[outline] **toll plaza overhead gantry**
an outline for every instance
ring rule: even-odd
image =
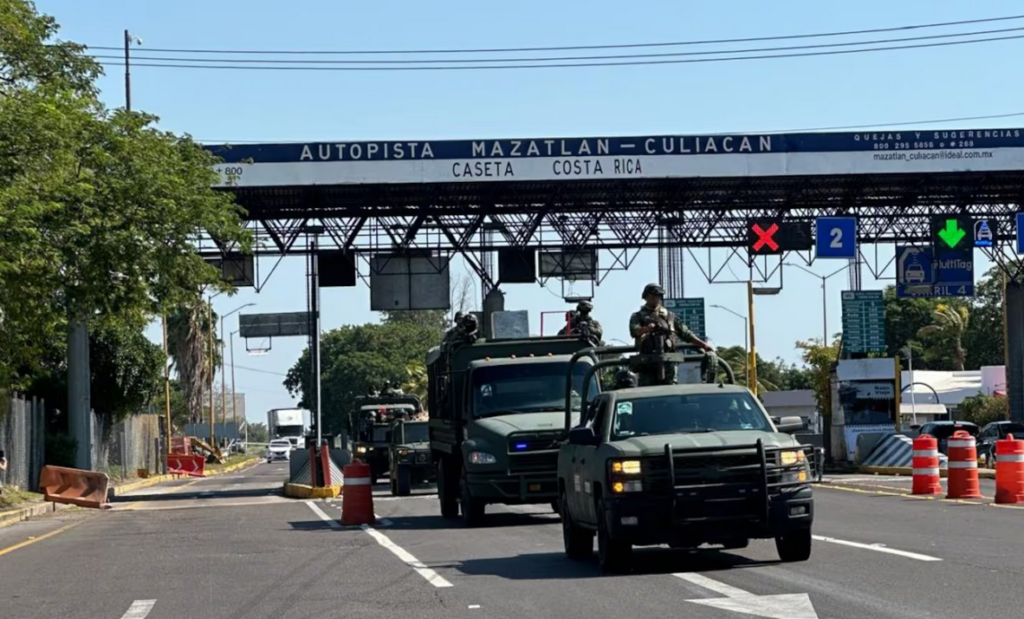
[[[891,243],[926,246],[933,243],[936,218],[955,215],[965,221],[985,221],[993,242],[979,247],[1011,276],[1007,296],[1011,386],[1009,390],[1014,417],[1024,417],[1024,290],[1017,278],[1016,215],[1024,202],[1024,129],[1001,129],[889,131],[885,132],[366,142],[338,142],[207,146],[219,158],[220,188],[234,192],[256,237],[256,255],[304,254],[317,246],[324,285],[356,285],[359,259],[369,262],[371,275],[384,269],[393,256],[419,256],[420,262],[447,269],[447,257],[460,252],[488,287],[554,277],[599,280],[610,270],[627,268],[641,248],[676,247],[708,251],[705,277],[717,281],[710,250],[718,247],[745,258],[753,281],[765,281],[792,252],[809,262],[819,257],[862,259],[862,245]],[[842,254],[822,255],[821,219],[832,217],[854,219],[853,233]],[[232,249],[205,238],[199,249],[207,255],[229,262]],[[776,224],[784,230],[755,248],[754,226],[766,231]],[[481,257],[497,253],[497,270]],[[598,266],[599,249],[612,258]]]

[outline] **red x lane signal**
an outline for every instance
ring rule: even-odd
[[[751,241],[751,251],[759,253],[773,253],[780,250],[780,244],[774,239],[780,228],[778,223],[772,222],[770,223],[752,223],[750,230],[751,234],[748,235]]]

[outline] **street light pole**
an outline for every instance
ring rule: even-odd
[[[232,409],[233,422],[237,427],[237,400],[235,382],[235,368],[233,354],[233,337],[238,332],[237,330],[230,333],[229,337],[230,341],[230,347],[231,381]]]
[[[755,330],[754,307],[754,289],[752,280],[747,280],[747,286],[749,329],[749,349],[747,355],[747,367],[748,387],[756,397],[758,394],[758,383],[756,361],[756,349]]]
[[[747,317],[731,309],[721,305],[713,304],[710,307],[723,310],[743,320],[744,324],[744,343],[745,359],[749,360],[749,322]]]
[[[827,280],[840,273],[849,269],[853,263],[849,263],[827,275],[821,275],[799,264],[787,262],[783,265],[795,267],[817,278],[821,281],[822,297],[822,316],[823,332],[822,345],[827,346],[830,341],[828,333],[827,304]]]

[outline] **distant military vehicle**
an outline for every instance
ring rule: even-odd
[[[430,448],[437,467],[437,482],[442,517],[450,519],[458,517],[460,510],[467,527],[481,524],[487,504],[529,504],[548,503],[557,511],[557,468],[558,448],[565,435],[563,426],[565,378],[571,355],[590,345],[575,337],[538,338],[481,341],[456,347],[447,354],[438,346],[427,353]],[[590,359],[583,359],[577,365],[571,388],[580,394]],[[599,391],[598,380],[590,373],[591,393]]]
[[[409,395],[401,396],[360,396],[356,398],[356,404],[351,421],[353,436],[353,455],[371,467],[371,479],[375,482],[389,470],[389,450],[390,442],[389,435],[392,423],[396,418],[405,417],[411,418],[422,411],[421,401],[415,396]]]
[[[393,422],[390,433],[389,462],[389,476],[391,493],[396,496],[408,496],[413,485],[435,480],[435,468],[431,459],[429,441],[428,424],[427,420],[409,421],[398,419]]]
[[[575,398],[567,396],[564,419],[568,438],[558,453],[558,478],[565,553],[573,560],[591,557],[596,534],[600,566],[611,572],[629,570],[633,546],[668,544],[678,548],[695,548],[705,543],[740,549],[752,538],[774,538],[782,561],[803,561],[810,557],[813,504],[809,458],[813,448],[801,445],[789,434],[803,427],[799,417],[785,417],[775,426],[755,396],[747,388],[733,384],[732,370],[722,360],[714,360],[729,377],[724,382],[627,388],[595,395],[583,392],[583,417],[577,421]],[[630,365],[634,370],[658,361],[686,362],[698,357],[679,354],[641,355],[589,364],[590,355],[609,349],[596,349],[578,352],[571,363],[583,362],[588,369],[583,384],[601,367]]]

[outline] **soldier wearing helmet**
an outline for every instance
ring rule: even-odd
[[[616,372],[613,389],[617,390],[636,387],[638,384],[637,376],[626,368],[621,368]]]
[[[442,350],[446,352],[450,352],[462,344],[470,344],[474,342],[478,339],[478,321],[476,316],[470,312],[461,317],[460,322],[446,333],[441,343]]]
[[[599,322],[591,316],[593,305],[590,300],[583,300],[578,303],[575,312],[568,312],[567,319],[567,325],[558,332],[559,336],[574,335],[586,340],[594,346],[602,345],[603,330]]]
[[[639,310],[631,315],[629,325],[630,334],[634,339],[638,352],[647,353],[675,352],[679,340],[707,352],[713,352],[714,348],[696,336],[678,317],[663,306],[664,290],[659,284],[651,283],[644,288],[642,297],[645,303]],[[652,350],[648,336],[655,333],[666,334],[664,350]],[[654,385],[658,382],[657,377],[644,371],[637,379],[640,386]],[[676,384],[676,369],[672,363],[665,373],[665,384]]]

